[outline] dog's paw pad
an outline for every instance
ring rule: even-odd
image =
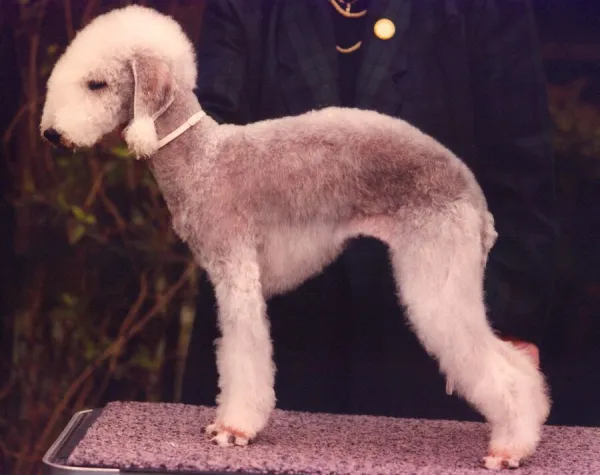
[[[516,458],[505,457],[493,455],[488,455],[482,459],[482,463],[484,467],[491,470],[512,469],[516,469],[520,467],[520,460]]]
[[[222,447],[245,446],[249,444],[251,439],[247,435],[240,431],[227,427],[223,427],[216,424],[210,424],[205,428],[205,432],[210,438],[211,443]]]

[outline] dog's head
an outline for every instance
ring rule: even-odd
[[[174,20],[153,10],[137,6],[131,6],[101,15],[79,32],[55,65],[48,80],[46,97],[41,122],[41,132],[44,138],[56,146],[67,147],[89,147],[120,126],[126,126],[124,137],[129,149],[138,156],[149,156],[156,152],[158,141],[153,121],[172,103],[178,88],[194,89],[196,79],[195,57],[191,43]]]

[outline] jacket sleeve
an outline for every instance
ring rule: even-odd
[[[486,281],[487,302],[493,327],[501,334],[527,340],[539,344],[544,334],[552,291],[557,229],[552,142],[544,75],[531,5],[527,0],[472,0],[467,14],[466,30],[470,48],[470,63],[474,98],[475,132],[478,159],[474,170],[480,182],[494,216],[499,237],[490,255]]]
[[[199,73],[196,93],[201,106],[207,114],[220,123],[244,124],[248,121],[247,91],[245,89],[248,56],[245,27],[235,0],[207,0],[206,3],[197,51]]]

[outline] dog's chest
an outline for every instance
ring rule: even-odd
[[[258,249],[261,274],[261,281],[265,295],[273,295],[282,293],[292,290],[309,278],[318,274],[340,254],[344,241],[343,236],[337,235],[332,226],[322,225],[312,225],[307,227],[277,227],[266,230]]]

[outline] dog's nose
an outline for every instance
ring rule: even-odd
[[[60,133],[55,130],[55,129],[51,128],[44,130],[43,136],[50,142],[55,145],[60,145],[61,137]]]

